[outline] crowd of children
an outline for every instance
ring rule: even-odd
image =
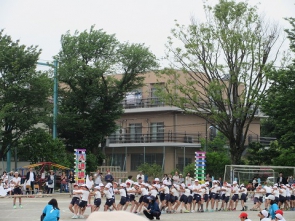
[[[88,198],[94,196],[94,202],[91,206],[91,212],[99,210],[102,202],[102,197],[106,198],[103,208],[104,211],[113,210],[127,210],[133,213],[139,214],[143,214],[148,218],[153,218],[160,219],[160,215],[164,213],[187,213],[212,211],[236,211],[240,200],[241,211],[246,211],[248,207],[244,204],[248,198],[248,190],[242,183],[240,187],[236,181],[231,184],[225,182],[221,185],[219,180],[213,180],[211,188],[208,181],[201,185],[197,179],[192,184],[186,185],[182,183],[179,185],[170,183],[165,180],[161,182],[157,177],[151,184],[145,183],[140,179],[136,183],[129,179],[124,183],[119,184],[115,182],[110,182],[96,186],[91,190],[84,184],[80,186],[74,184],[73,197],[69,207],[74,214],[73,219],[78,218],[82,218],[88,204]],[[258,185],[254,192],[254,207],[250,210],[269,210],[271,205],[275,201],[280,209],[293,210],[295,203],[295,186],[283,185],[279,187],[275,184],[273,187]],[[115,194],[120,194],[120,201],[115,203]],[[266,197],[264,208],[261,208],[263,197]],[[270,198],[274,200],[266,200]]]

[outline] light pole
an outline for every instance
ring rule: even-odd
[[[57,73],[58,61],[56,60],[55,59],[53,63],[54,67],[54,84],[53,101],[53,131],[52,133],[53,139],[56,139],[57,135],[57,121],[58,107],[57,109],[58,103],[58,86]],[[47,63],[37,62],[37,64],[47,66],[52,66],[52,65]]]

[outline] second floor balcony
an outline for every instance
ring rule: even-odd
[[[174,143],[200,143],[202,136],[200,133],[196,134],[176,133],[169,132],[167,133],[163,133],[160,132],[156,133],[136,133],[138,134],[132,133],[114,134],[109,136],[108,138],[110,144],[115,143],[165,143],[169,142]]]

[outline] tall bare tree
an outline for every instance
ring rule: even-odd
[[[205,119],[227,137],[230,145],[231,160],[233,164],[238,164],[245,149],[245,143],[250,125],[259,106],[266,89],[268,81],[265,73],[272,65],[277,56],[278,48],[274,50],[275,46],[279,41],[280,32],[278,25],[265,23],[263,18],[257,12],[257,7],[253,7],[244,2],[221,0],[215,6],[203,5],[206,13],[206,22],[200,23],[193,19],[191,24],[187,27],[176,24],[176,28],[172,30],[172,37],[169,37],[167,48],[167,57],[171,62],[171,68],[161,71],[161,77],[168,78],[165,91],[161,93],[163,98],[186,111],[194,113]]]

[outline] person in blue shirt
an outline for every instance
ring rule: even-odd
[[[157,220],[161,220],[160,219],[161,212],[158,204],[155,200],[155,197],[152,196],[148,196],[147,198],[149,201],[147,209],[148,210],[144,210],[143,212],[148,219],[153,220],[155,216]]]
[[[275,213],[279,208],[275,200],[275,196],[273,195],[269,195],[269,196],[265,198],[265,199],[269,201],[268,204],[270,205],[269,208],[269,214],[271,219],[274,220],[275,220]]]
[[[53,198],[53,199],[50,200],[46,206],[43,211],[43,214],[42,214],[44,218],[43,221],[58,221],[60,217],[60,209],[59,211],[57,200]]]

